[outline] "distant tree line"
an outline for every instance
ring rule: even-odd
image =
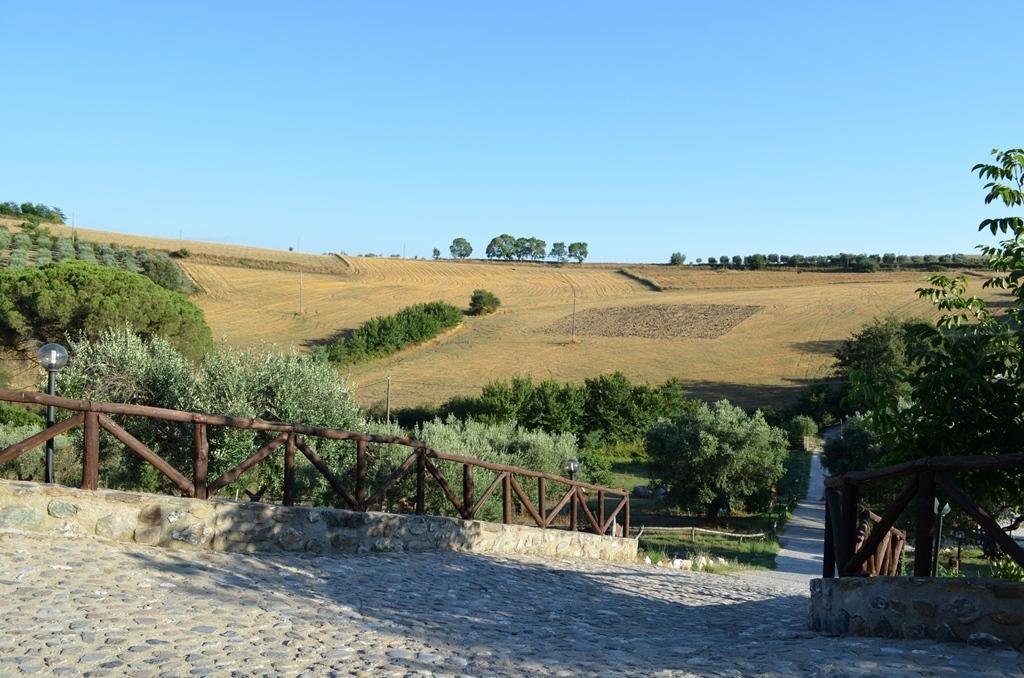
[[[178,265],[166,254],[144,249],[132,249],[113,244],[96,243],[75,238],[56,237],[47,228],[31,223],[27,223],[14,235],[4,226],[0,225],[0,262],[8,269],[20,269],[45,266],[53,263],[76,260],[143,274],[162,287],[170,290],[187,293],[194,291],[194,286]],[[7,256],[3,258],[3,251],[9,249]]]
[[[563,263],[573,260],[580,264],[588,257],[588,244],[584,242],[565,243],[559,242],[553,243],[549,251],[545,241],[534,237],[517,237],[507,234],[502,234],[492,238],[485,250],[486,258],[496,260],[541,261],[548,259]],[[454,239],[449,248],[452,258],[467,259],[473,252],[472,244],[464,238],[459,237]],[[434,258],[438,258],[441,252],[435,247]]]
[[[45,221],[65,224],[65,216],[60,208],[27,202],[19,204],[12,201],[0,202],[0,216],[21,217],[27,218],[33,221]]]
[[[764,254],[757,253],[748,255],[729,255],[707,257],[707,266],[737,269],[754,270],[761,270],[778,267],[804,267],[869,272],[885,269],[897,269],[901,267],[915,268],[919,267],[979,265],[984,263],[984,259],[976,255],[957,254],[929,255],[898,255],[894,253],[876,254],[864,254],[842,253],[827,255],[803,255],[799,254],[783,255],[774,253]],[[677,253],[670,258],[671,264],[681,264],[685,262],[685,256]],[[697,263],[701,264],[702,260],[698,258]]]

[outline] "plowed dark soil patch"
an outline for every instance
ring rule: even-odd
[[[690,304],[676,305],[653,305],[612,307],[601,309],[587,309],[576,314],[576,334],[582,336],[621,337],[637,337],[655,339],[695,338],[715,338],[724,335],[743,321],[761,310],[762,306],[717,304],[713,305]],[[571,314],[545,328],[545,332],[551,334],[570,334],[572,319]]]

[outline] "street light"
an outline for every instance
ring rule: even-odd
[[[961,558],[961,550],[963,542],[965,538],[965,532],[962,530],[955,530],[954,536],[957,542],[957,549],[956,570],[958,574],[960,572]]]
[[[566,462],[565,470],[567,473],[570,480],[575,480],[575,475],[579,468],[580,464],[579,459],[572,458]]]
[[[53,343],[49,343],[42,346],[37,352],[37,358],[41,366],[48,371],[48,395],[55,396],[55,380],[57,371],[64,367],[68,360],[68,352],[64,346]],[[46,443],[45,483],[54,483],[53,463],[54,455],[54,438],[50,438]],[[55,413],[53,405],[47,405],[47,428],[52,427],[55,423]]]
[[[947,503],[940,508],[940,503],[936,497],[934,500],[934,512],[938,517],[938,522],[933,549],[932,574],[934,578],[937,574],[937,570],[939,550],[941,539],[942,526],[944,517],[950,513],[951,509],[950,505]]]

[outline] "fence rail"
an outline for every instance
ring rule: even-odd
[[[296,499],[295,468],[297,452],[308,459],[350,510],[365,512],[383,504],[386,492],[408,473],[416,473],[415,513],[425,514],[426,479],[429,475],[461,518],[471,521],[500,486],[503,524],[513,523],[513,505],[516,500],[536,526],[549,529],[562,511],[568,506],[570,531],[579,529],[581,512],[590,531],[606,535],[621,515],[622,535],[629,535],[630,509],[628,492],[528,469],[494,463],[432,449],[422,442],[409,438],[238,417],[188,412],[147,406],[71,399],[34,392],[0,390],[0,401],[50,406],[76,413],[69,418],[0,451],[0,464],[8,463],[28,451],[78,427],[83,427],[81,488],[95,490],[99,483],[100,430],[108,433],[171,481],[186,496],[206,500],[284,447],[283,505],[293,505]],[[113,420],[110,415],[143,417],[193,425],[193,477],[187,477]],[[208,477],[209,456],[208,429],[211,425],[261,431],[279,434],[232,469],[213,479]],[[356,442],[355,487],[349,488],[310,443],[313,438]],[[368,485],[367,443],[400,445],[411,448],[411,453],[374,489]],[[462,465],[461,493],[455,492],[437,465],[442,462]],[[474,470],[478,468],[498,474],[479,495],[474,488]],[[555,483],[567,487],[550,509],[547,505],[547,483]],[[538,501],[534,504],[519,479],[536,482]],[[596,493],[596,514],[588,506],[586,492]],[[608,498],[619,500],[607,511]]]
[[[914,576],[930,576],[934,565],[932,544],[936,534],[934,505],[939,492],[959,506],[1019,565],[1024,567],[1024,551],[984,508],[977,505],[952,479],[954,472],[967,472],[1024,469],[1024,454],[1006,454],[990,456],[957,456],[924,458],[875,470],[852,472],[826,480],[826,509],[823,578],[851,576],[897,574],[900,555],[907,535],[893,527],[909,504],[914,503]],[[861,487],[877,481],[908,478],[902,490],[880,517],[860,505]]]

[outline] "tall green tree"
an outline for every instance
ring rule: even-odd
[[[510,262],[516,255],[517,249],[516,244],[517,238],[508,234],[502,234],[491,239],[485,251],[487,258],[492,259],[504,259]]]
[[[472,253],[473,249],[470,243],[467,239],[460,237],[456,237],[452,242],[449,248],[452,257],[462,259],[468,258]]]
[[[0,271],[0,341],[9,346],[15,346],[25,340],[62,341],[67,333],[92,338],[109,329],[128,325],[145,338],[164,337],[177,349],[194,358],[204,355],[212,347],[212,335],[201,310],[181,294],[164,289],[146,277],[118,269],[102,267],[82,262],[62,262],[50,267]]]
[[[878,435],[886,454],[877,463],[886,464],[924,456],[1018,453],[1024,446],[1024,258],[1024,219],[1015,215],[984,219],[978,228],[1004,237],[998,244],[980,246],[994,274],[983,286],[1006,290],[1012,300],[1005,316],[996,315],[980,297],[968,296],[966,276],[933,275],[930,287],[918,289],[919,296],[931,300],[942,314],[936,326],[916,331],[908,367],[893,370],[888,378],[880,382],[865,371],[852,373],[853,386],[851,399],[870,411],[863,423]],[[1024,149],[994,150],[995,162],[976,165],[974,170],[985,183],[985,204],[997,203],[1012,210],[1024,204]],[[985,497],[995,510],[1013,508],[1020,513],[1024,504],[1024,473],[1005,473],[963,480],[977,497]],[[902,391],[891,386],[894,382],[904,384]]]
[[[588,245],[584,242],[573,242],[568,247],[568,254],[569,258],[575,259],[577,263],[581,263],[588,257]]]
[[[568,251],[564,242],[554,242],[548,256],[551,258],[556,260],[560,263],[565,263],[568,259]]]
[[[760,412],[748,415],[740,408],[724,400],[710,406],[702,402],[671,422],[663,422],[653,427],[646,436],[646,446],[652,475],[674,501],[685,509],[703,514],[711,520],[721,511],[743,509],[755,511],[767,509],[773,500],[773,485],[784,475],[788,444],[786,430],[769,426]]]

